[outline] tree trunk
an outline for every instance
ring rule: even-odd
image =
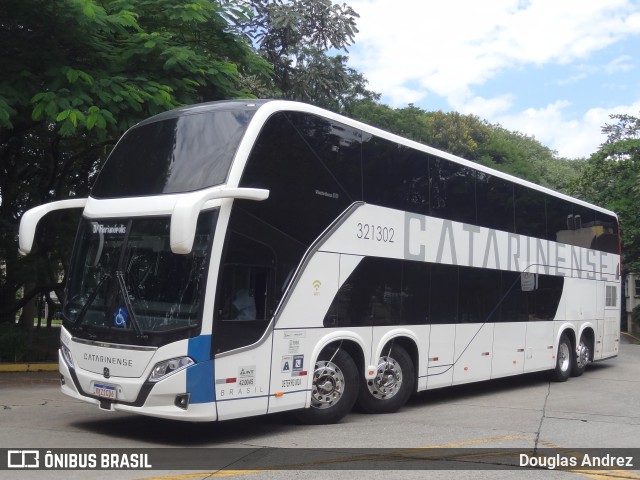
[[[28,334],[27,349],[31,347],[33,339],[34,319],[38,314],[37,309],[37,296],[35,296],[23,307],[19,322],[20,328],[29,333]],[[25,285],[25,292],[29,292],[35,288],[35,283],[30,283]]]

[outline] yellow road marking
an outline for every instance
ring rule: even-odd
[[[498,436],[412,448],[399,449],[380,454],[364,454],[343,459],[327,460],[277,466],[265,469],[227,470],[182,474],[154,477],[146,477],[145,480],[187,480],[200,478],[204,479],[214,477],[230,477],[286,470],[297,470],[317,466],[337,465],[346,463],[378,461],[399,462],[429,459],[428,450],[457,448],[489,444],[502,441],[517,440],[533,440],[535,436],[522,434]],[[569,467],[558,467],[554,470],[572,473],[596,480],[610,480],[614,479],[633,480],[640,480],[640,475],[628,470],[618,469],[596,470],[598,469],[588,470]],[[455,454],[446,456],[448,460],[472,461],[487,458],[504,456],[505,454],[498,451],[494,452],[481,452],[475,453],[464,451],[458,458]],[[545,448],[554,449],[566,454],[578,457],[584,457],[583,453],[578,450],[573,450],[545,441],[539,443]],[[411,454],[416,454],[416,458],[410,458]]]
[[[628,470],[620,469],[615,469],[589,470],[566,467],[557,469],[559,470],[573,473],[597,480],[611,480],[612,478],[616,479],[633,480],[640,480],[640,475]],[[547,448],[551,448],[559,450],[565,453],[579,457],[584,455],[584,453],[577,450],[570,449],[545,441],[539,442]]]
[[[226,470],[222,471],[202,472],[196,473],[182,474],[178,474],[156,477],[145,477],[144,480],[177,480],[204,479],[212,477],[228,477],[267,472],[271,470]]]

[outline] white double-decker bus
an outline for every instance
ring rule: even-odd
[[[63,393],[111,411],[123,411],[191,421],[213,421],[292,410],[309,423],[337,422],[357,403],[369,413],[390,412],[399,409],[413,392],[545,370],[561,381],[582,374],[587,364],[617,355],[619,338],[620,257],[618,220],[614,213],[437,150],[308,105],[281,101],[230,101],[181,108],[150,118],[127,131],[110,154],[87,199],[72,199],[36,207],[24,215],[20,227],[21,252],[30,252],[38,219],[52,209],[83,208],[66,287],[59,359]]]

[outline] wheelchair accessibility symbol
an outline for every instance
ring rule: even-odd
[[[126,309],[122,307],[118,307],[114,313],[114,326],[121,328],[126,328],[127,324],[127,322],[128,314]]]

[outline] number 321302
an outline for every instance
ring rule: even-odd
[[[386,243],[394,243],[395,231],[393,227],[389,227],[365,223],[357,223],[356,234],[358,239],[368,240]]]

